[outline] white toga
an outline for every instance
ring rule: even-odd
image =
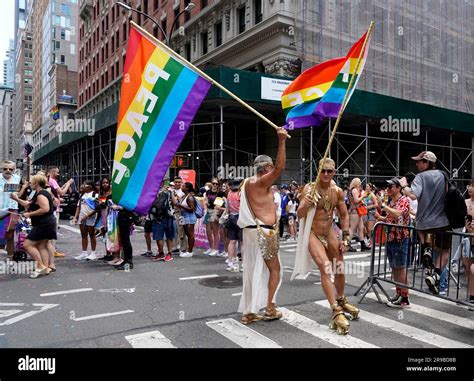
[[[246,194],[246,184],[249,179],[246,179],[241,189],[241,199],[239,213],[238,226],[243,229],[243,242],[242,257],[243,269],[243,288],[238,311],[240,313],[246,314],[251,313],[258,313],[260,309],[266,307],[268,299],[268,289],[269,271],[264,261],[258,244],[257,229],[253,228],[245,228],[248,226],[255,226],[256,222],[250,209]],[[280,273],[280,282],[273,298],[272,302],[275,303],[277,293],[281,284],[281,271]],[[259,220],[260,225],[264,223]],[[268,229],[263,229],[266,233]]]

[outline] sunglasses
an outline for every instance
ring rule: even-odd
[[[322,169],[322,171],[320,171],[324,174],[332,174],[335,172],[332,170]]]
[[[395,187],[395,185],[391,185],[393,184],[389,185],[385,188],[390,189],[393,187]]]
[[[3,168],[4,171],[12,171],[15,169],[11,168]]]
[[[212,183],[212,185],[219,185],[219,183]]]

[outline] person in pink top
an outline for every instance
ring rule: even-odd
[[[239,260],[237,257],[237,250],[238,242],[242,240],[242,229],[237,224],[239,216],[240,202],[240,185],[243,179],[236,179],[231,182],[230,190],[227,195],[227,211],[229,216],[227,223],[227,232],[229,241],[228,250],[228,264],[227,271],[235,272],[239,272]],[[243,251],[241,247],[241,256]]]

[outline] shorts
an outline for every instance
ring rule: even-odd
[[[152,221],[150,220],[145,220],[144,228],[144,232],[147,233],[152,233]]]
[[[27,239],[31,241],[52,240],[56,240],[57,238],[56,228],[56,224],[49,224],[47,225],[33,226],[31,230],[27,235]]]
[[[90,227],[95,227],[96,215],[94,215],[88,218],[80,224]],[[79,220],[83,217],[79,216]]]
[[[367,221],[370,222],[376,222],[377,220],[375,216],[375,212],[368,212],[367,217]]]
[[[174,235],[174,223],[173,225],[174,219],[172,218],[164,218],[160,221],[154,220],[153,219],[152,224],[153,240],[157,241],[159,240],[163,240],[166,235],[166,240],[172,240]]]
[[[445,250],[450,250],[452,245],[452,234],[445,234],[451,228],[448,226],[444,227],[425,230],[417,230],[421,233],[425,233],[425,243],[426,241],[426,234],[431,233],[433,237],[431,241],[433,247],[438,248]]]
[[[226,229],[228,239],[231,241],[235,240],[238,241],[242,241],[242,230],[237,224],[238,219],[238,215],[232,214],[231,214],[226,225]]]
[[[206,219],[206,223],[219,222],[219,217],[220,219],[219,212],[219,211],[214,209],[208,209]]]
[[[401,241],[388,241],[386,245],[387,257],[389,261],[390,265],[392,269],[397,269],[406,268],[408,263],[409,243],[409,238],[406,238]]]
[[[182,225],[186,225],[195,224],[197,221],[196,214],[195,216],[194,212],[182,212],[180,223]]]
[[[296,213],[289,213],[288,216],[288,223],[290,224],[294,224],[296,220]]]

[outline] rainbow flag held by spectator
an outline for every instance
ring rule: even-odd
[[[369,42],[365,46],[357,72],[355,73],[356,68],[367,33],[367,31],[351,48],[346,57],[336,58],[319,64],[306,70],[293,81],[284,91],[282,95],[282,108],[286,115],[287,129],[292,129],[313,126],[319,126],[326,117],[337,117],[340,110],[352,76],[356,75],[346,102],[347,104],[356,87],[366,61]]]
[[[177,54],[172,54],[144,30],[132,23],[131,26],[123,74],[112,177],[113,201],[125,208],[143,215],[147,213],[156,197],[162,180],[197,111],[212,84],[198,74],[188,63]]]

